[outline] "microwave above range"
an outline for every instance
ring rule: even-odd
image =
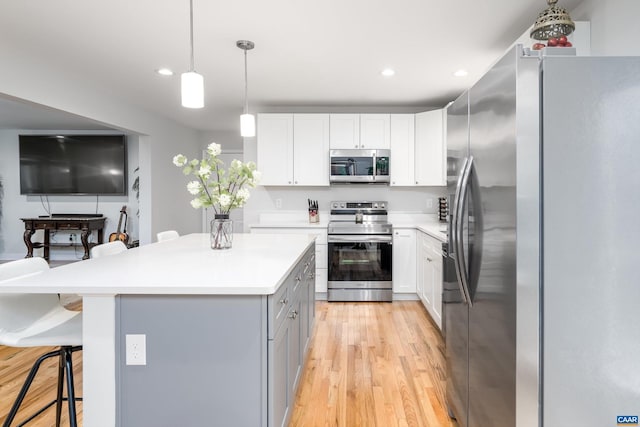
[[[348,149],[344,150],[330,150],[330,183],[373,183],[388,184],[390,180],[390,150],[386,149]]]

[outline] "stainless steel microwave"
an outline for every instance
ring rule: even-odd
[[[344,150],[330,150],[330,183],[389,183],[390,179],[390,150],[386,149],[346,149]]]

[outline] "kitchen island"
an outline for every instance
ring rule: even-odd
[[[143,246],[116,255],[74,263],[45,272],[0,284],[0,292],[57,293],[77,293],[83,296],[83,414],[85,427],[122,426],[231,425],[238,426],[280,426],[287,423],[312,330],[315,310],[314,298],[315,262],[314,235],[236,234],[232,250],[210,250],[208,234],[192,234],[170,241]],[[127,363],[126,335],[145,335],[145,355],[144,365]]]

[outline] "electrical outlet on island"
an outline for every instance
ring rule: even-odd
[[[281,209],[282,207],[282,200],[281,198],[277,198],[276,200],[275,198],[275,206],[277,209]]]
[[[432,209],[433,207],[433,199],[431,198],[427,198],[426,203],[427,210],[428,209]]]

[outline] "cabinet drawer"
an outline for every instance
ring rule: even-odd
[[[289,276],[285,282],[279,288],[274,295],[269,296],[268,301],[268,335],[269,339],[273,339],[278,329],[285,319],[290,305],[290,295],[291,276]]]
[[[34,229],[56,229],[56,225],[50,222],[35,222],[33,223]],[[63,227],[58,226],[61,228]]]
[[[55,227],[59,230],[77,230],[80,228],[79,224],[59,223]]]

